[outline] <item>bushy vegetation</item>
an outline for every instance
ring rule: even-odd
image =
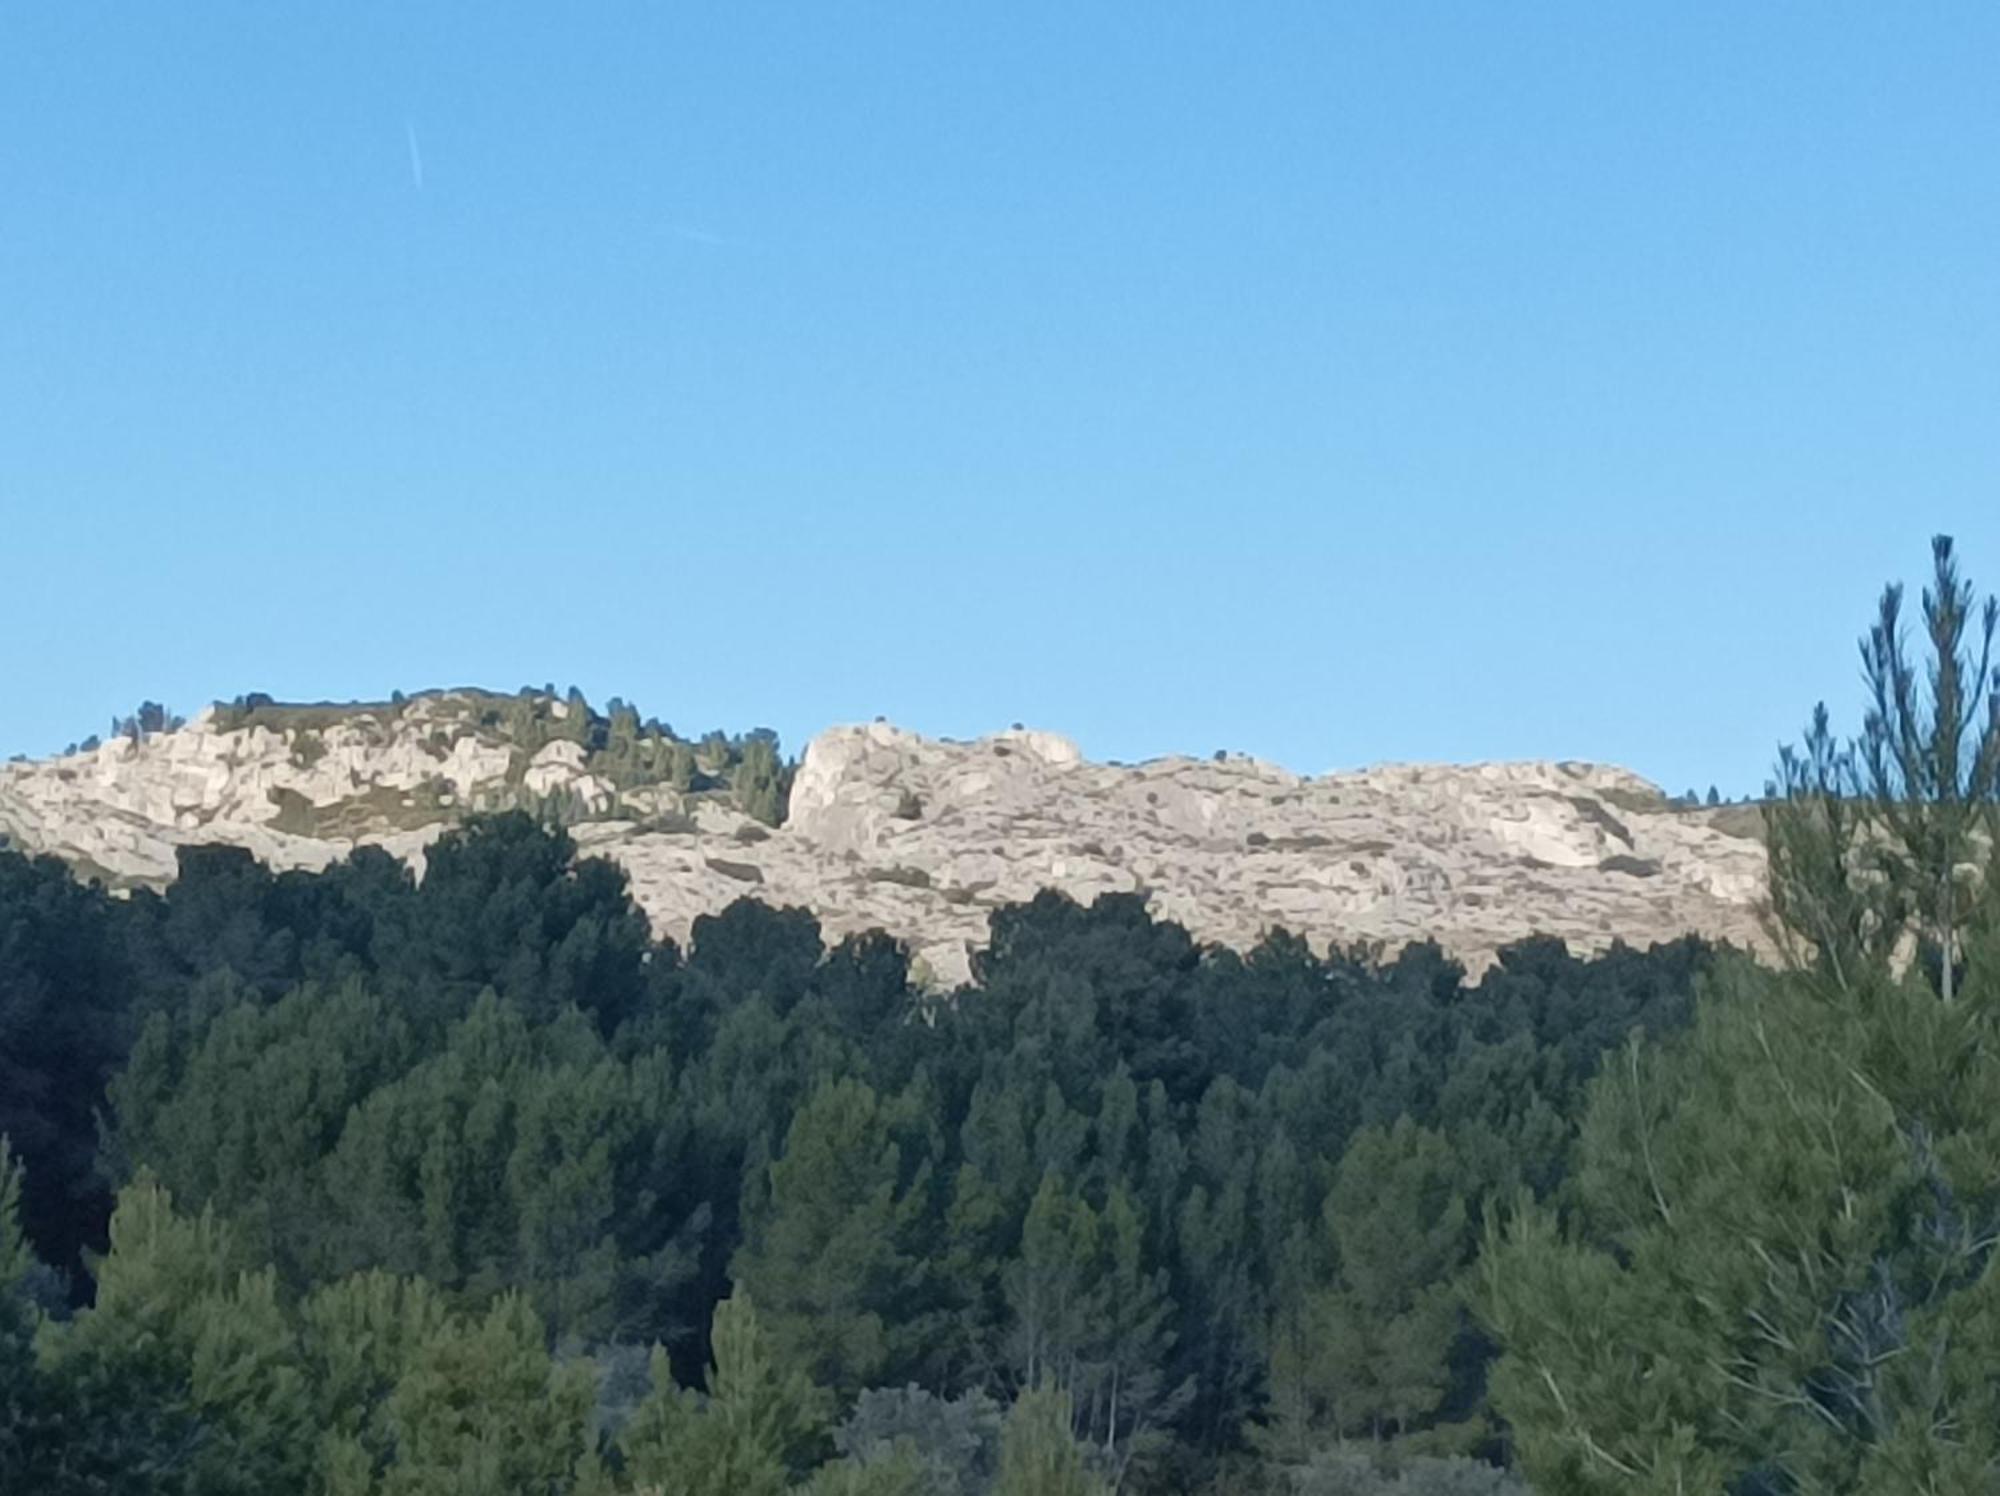
[[[532,757],[553,742],[575,743],[584,769],[611,785],[615,797],[650,787],[722,797],[746,814],[775,827],[783,821],[796,764],[783,758],[776,733],[762,727],[741,735],[714,731],[690,740],[614,696],[600,714],[574,686],[563,696],[552,686],[524,687],[512,696],[474,690],[420,694],[428,718],[450,721],[450,732],[441,728],[440,753],[453,732],[471,732],[508,745],[516,751],[509,790],[486,809],[529,808],[558,824],[583,819],[591,810],[563,803],[533,804],[519,786]],[[279,702],[262,693],[251,693],[215,707],[217,728],[228,731],[257,727],[294,735],[294,755],[307,767],[322,749],[322,733],[337,726],[385,728],[403,718],[414,700],[398,693],[387,703],[301,704]]]
[[[1707,951],[1696,942],[1579,961],[1548,940],[1522,944],[1476,984],[1429,946],[1380,965],[1276,935],[1250,953],[1204,948],[1127,896],[1083,908],[1053,894],[999,913],[974,986],[941,1001],[911,979],[904,950],[880,934],[825,945],[811,915],[745,901],[698,923],[687,951],[652,939],[614,864],[576,857],[564,834],[516,813],[477,821],[437,844],[421,884],[388,855],[366,850],[322,873],[272,873],[234,849],[189,850],[166,893],[109,899],[52,863],[0,856],[0,1121],[25,1163],[25,1240],[72,1288],[35,1335],[37,1394],[89,1421],[79,1344],[114,1350],[119,1275],[210,1273],[163,1305],[188,1360],[127,1386],[117,1363],[88,1363],[117,1415],[165,1420],[127,1441],[245,1439],[238,1417],[185,1379],[214,1358],[201,1338],[256,1313],[268,1321],[268,1357],[305,1377],[351,1353],[319,1344],[332,1305],[410,1325],[403,1350],[438,1378],[497,1357],[536,1413],[494,1411],[495,1427],[537,1427],[567,1450],[561,1482],[644,1483],[630,1368],[659,1346],[648,1426],[664,1447],[702,1444],[693,1395],[724,1355],[717,1315],[739,1314],[812,1414],[772,1457],[784,1482],[846,1459],[853,1479],[947,1459],[966,1489],[1008,1489],[1004,1429],[1059,1408],[1075,1453],[1036,1453],[1082,1482],[1176,1490],[1228,1472],[1301,1470],[1331,1444],[1361,1440],[1389,1456],[1498,1450],[1483,1388],[1489,1347],[1464,1310],[1465,1269],[1489,1198],[1557,1188],[1569,1169],[1566,1125],[1603,1048],[1683,1024]],[[398,1362],[334,1414],[303,1384],[277,1450],[216,1457],[246,1471],[265,1458],[330,1491],[336,1465],[401,1490],[379,1423],[412,1398]]]
[[[2000,990],[2000,690],[1990,660],[2000,606],[1979,611],[1943,539],[1921,613],[1928,659],[1909,658],[1896,587],[1861,646],[1870,702],[1858,738],[1837,739],[1821,706],[1802,745],[1783,754],[1770,822],[1772,902],[1791,957],[1782,973],[1725,962],[1703,992],[1692,1027],[1657,1044],[1628,1044],[1591,1083],[1569,1187],[1556,1202],[1523,1203],[1489,1228],[1481,1302],[1506,1351],[1493,1376],[1495,1407],[1514,1427],[1520,1461],[1539,1489],[1562,1493],[1988,1492],[2000,1474]]]
[[[617,870],[525,813],[479,818],[436,844],[423,882],[377,851],[315,873],[273,874],[238,851],[189,850],[169,890],[114,900],[53,863],[0,855],[0,1487],[50,1492],[963,1493],[1239,1492],[1297,1496],[1504,1496],[1508,1493],[1987,1491],[2000,1467],[2000,1175],[2000,906],[1992,865],[2000,737],[1989,661],[1965,643],[1970,596],[1943,549],[1926,609],[1934,669],[1904,660],[1893,598],[1871,640],[1876,706],[1853,746],[1817,724],[1772,791],[1773,907],[1792,943],[1782,972],[1694,940],[1580,960],[1549,939],[1520,942],[1475,982],[1433,946],[1320,955],[1281,931],[1247,952],[1205,947],[1128,895],[1082,907],[1053,893],[996,913],[967,987],[939,994],[879,932],[827,945],[811,915],[746,900],[696,923],[686,950],[652,936]]]

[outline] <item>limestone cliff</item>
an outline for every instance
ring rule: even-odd
[[[563,816],[582,848],[617,859],[657,930],[683,940],[693,919],[742,895],[813,908],[832,935],[878,926],[908,941],[942,981],[962,977],[992,908],[1054,887],[1085,901],[1107,890],[1144,890],[1153,908],[1205,939],[1244,947],[1274,925],[1305,935],[1317,946],[1433,938],[1476,969],[1500,946],[1533,932],[1559,935],[1581,950],[1667,939],[1692,931],[1757,947],[1764,853],[1744,812],[1676,808],[1650,783],[1619,769],[1575,763],[1391,766],[1307,778],[1248,758],[1156,760],[1134,766],[1088,763],[1066,738],[1017,730],[970,742],[934,741],[885,724],[829,729],[805,750],[784,824],[773,830],[742,811],[716,766],[693,756],[679,777],[631,773],[633,759],[565,733],[564,702],[446,691],[373,707],[210,710],[181,730],[44,761],[0,766],[0,834],[21,849],[53,853],[118,887],[170,879],[178,844],[239,843],[276,867],[317,867],[367,842],[416,861],[439,833],[468,811],[528,804]]]

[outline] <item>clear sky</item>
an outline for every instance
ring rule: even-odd
[[[1071,733],[1096,758],[1233,748],[1310,771],[1395,759],[1588,758],[1626,763],[1667,786],[1752,790],[1820,695],[1853,718],[1856,637],[1884,580],[1922,575],[1933,530],[1956,532],[1974,578],[2000,587],[2000,12],[1982,4],[1000,4],[7,5],[0,14],[0,753],[51,751],[151,696],[185,709],[245,691],[340,699],[437,684],[577,683],[596,702],[618,693],[685,731],[770,724],[794,747],[827,723],[875,717],[961,737],[1022,721]]]

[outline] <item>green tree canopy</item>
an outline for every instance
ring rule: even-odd
[[[1994,700],[1986,650],[1962,647],[1971,598],[1942,539],[1924,609],[1933,658],[1921,674],[1904,659],[1895,587],[1863,647],[1873,706],[1858,744],[1836,746],[1821,708],[1803,750],[1786,754],[1771,829],[1773,907],[1791,941],[1792,969],[1774,974],[1733,959],[1718,966],[1702,993],[1692,1031],[1659,1045],[1628,1044],[1594,1080],[1563,1210],[1525,1205],[1489,1233],[1481,1272],[1484,1309],[1506,1350],[1492,1377],[1495,1405],[1514,1427],[1523,1470],[1546,1492],[1888,1493],[1989,1491],[2000,1476],[2000,1357],[2000,1183],[1992,1168],[2000,1133],[2000,943],[1992,916]]]
[[[823,1085],[805,1100],[786,1134],[783,1154],[768,1166],[768,1190],[753,1201],[747,1239],[733,1275],[757,1299],[777,1350],[817,1382],[844,1397],[882,1379],[896,1380],[921,1352],[921,1322],[898,1310],[923,1294],[916,1240],[928,1171],[921,1162],[907,1166],[887,1109],[867,1084],[847,1079]]]

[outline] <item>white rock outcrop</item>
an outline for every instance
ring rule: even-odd
[[[884,723],[831,729],[809,744],[793,786],[787,825],[771,831],[717,799],[651,787],[620,797],[572,742],[550,742],[531,757],[473,724],[464,694],[436,693],[396,707],[326,715],[310,729],[230,728],[211,711],[179,731],[41,762],[0,765],[0,834],[24,850],[52,853],[115,885],[158,884],[172,877],[179,844],[233,842],[278,867],[318,867],[367,842],[412,859],[469,808],[554,796],[592,817],[572,829],[581,847],[620,861],[657,930],[684,940],[694,919],[744,895],[814,909],[832,937],[878,926],[909,942],[941,981],[962,978],[992,909],[1052,886],[1086,902],[1104,892],[1144,891],[1153,909],[1206,939],[1244,947],[1279,925],[1324,946],[1434,939],[1476,970],[1504,945],[1531,933],[1557,934],[1579,950],[1666,940],[1690,931],[1761,948],[1762,846],[1736,813],[1673,808],[1650,783],[1617,768],[1568,763],[1394,765],[1309,778],[1249,759],[1161,759],[1133,766],[1089,763],[1067,738],[1019,729],[968,743],[927,739]]]

